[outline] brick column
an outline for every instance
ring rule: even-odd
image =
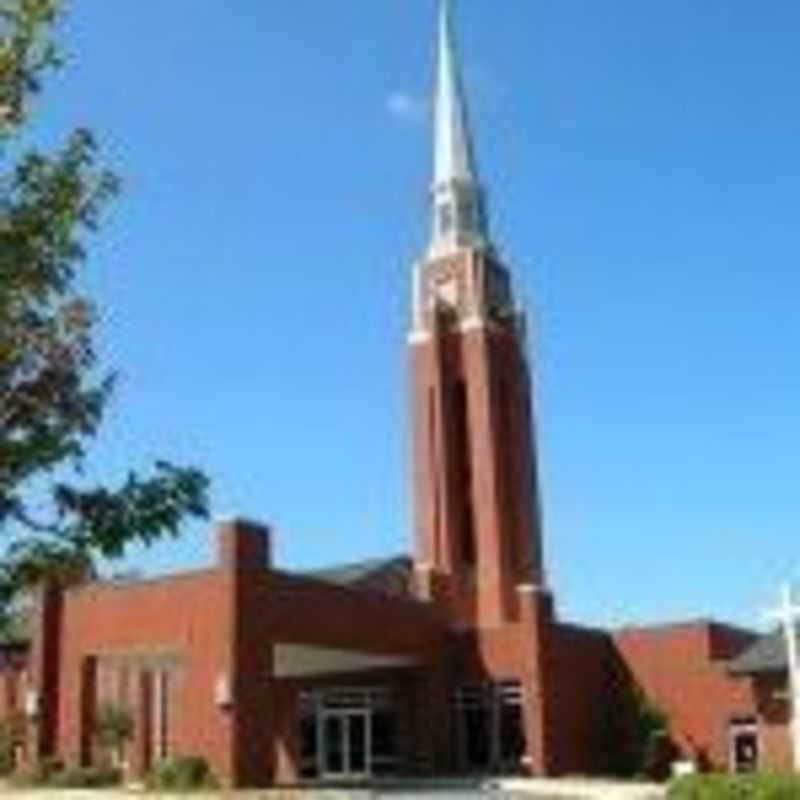
[[[521,629],[526,637],[526,661],[523,665],[523,685],[525,692],[524,725],[526,741],[525,761],[528,770],[532,775],[543,776],[552,774],[555,761],[551,745],[552,708],[554,699],[548,666],[554,620],[553,602],[550,594],[542,592],[532,585],[521,585],[517,587],[519,600]]]
[[[95,763],[95,741],[94,730],[97,707],[97,663],[95,658],[84,658],[81,664],[80,685],[80,765],[89,766]]]
[[[271,694],[272,702],[271,707],[274,717],[268,723],[274,743],[274,781],[279,784],[295,784],[301,779],[299,698],[297,689],[287,685],[280,687],[274,685]]]
[[[270,555],[270,532],[267,527],[241,519],[234,519],[218,524],[219,567],[230,582],[231,602],[229,610],[229,676],[231,691],[231,705],[227,713],[230,739],[230,761],[229,783],[236,787],[265,785],[273,780],[275,756],[275,716],[272,668],[272,643],[269,639],[268,598]]]
[[[29,740],[29,760],[34,763],[55,754],[57,717],[58,713],[63,596],[62,589],[52,584],[42,584],[34,593],[34,621],[30,660],[30,673],[24,705],[36,706],[24,709],[31,717]]]

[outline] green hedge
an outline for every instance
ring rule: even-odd
[[[676,780],[670,787],[668,795],[669,800],[800,800],[800,776],[761,773],[749,775],[701,775],[689,776]]]
[[[66,769],[51,775],[46,785],[50,787],[67,789],[76,788],[104,788],[122,785],[122,776],[120,770],[107,767],[76,767]]]
[[[156,765],[147,777],[146,784],[148,789],[163,791],[189,791],[201,789],[212,789],[217,787],[217,782],[206,760],[200,757],[192,756],[177,756],[163,761]]]
[[[16,772],[10,776],[10,782],[12,786],[22,788],[95,789],[104,788],[121,785],[122,777],[120,770],[106,767],[66,767],[59,761],[46,759],[41,762],[26,769]]]
[[[11,785],[22,788],[33,787],[46,786],[55,774],[62,772],[64,769],[64,765],[59,759],[51,758],[45,758],[12,773],[9,777]]]

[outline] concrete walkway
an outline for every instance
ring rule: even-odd
[[[557,780],[535,779],[509,779],[496,782],[498,787],[515,796],[541,797],[555,800],[560,797],[566,800],[663,800],[667,794],[666,787],[656,784],[613,781],[594,779],[561,779]]]
[[[667,790],[657,785],[574,779],[546,780],[526,779],[490,780],[483,783],[447,781],[400,783],[382,788],[362,789],[280,789],[253,791],[200,793],[188,795],[196,800],[331,800],[464,800],[486,798],[490,800],[580,800],[664,800]],[[138,798],[157,798],[164,800],[186,800],[187,795],[176,795],[107,789],[81,790],[14,789],[4,787],[0,791],[0,800],[42,800],[47,797],[56,800],[134,800]]]

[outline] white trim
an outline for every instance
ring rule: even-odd
[[[430,331],[422,330],[412,331],[408,336],[407,340],[409,345],[416,346],[427,343],[433,339],[432,335]]]
[[[459,330],[462,332],[467,332],[475,330],[482,330],[488,328],[489,324],[487,320],[477,314],[473,313],[463,320],[459,326]]]

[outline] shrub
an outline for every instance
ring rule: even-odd
[[[170,790],[181,791],[188,791],[200,789],[216,788],[217,783],[206,760],[202,757],[190,756],[177,756],[165,760],[156,765],[148,776],[146,783],[149,789],[166,791]]]
[[[78,767],[64,770],[51,775],[46,785],[56,788],[103,788],[120,785],[122,778],[120,770],[106,767]]]
[[[94,723],[94,732],[95,738],[112,767],[116,767],[123,759],[123,752],[125,744],[134,737],[134,723],[132,715],[126,708],[107,703],[99,707]]]
[[[0,722],[0,776],[7,776],[11,774],[16,766],[14,754],[15,747],[24,741],[25,733],[25,718],[17,714],[13,714]]]
[[[670,787],[668,795],[669,800],[798,800],[800,796],[800,776],[759,773],[748,775],[697,775],[684,777],[674,781]]]
[[[14,786],[25,787],[47,786],[55,774],[63,771],[64,767],[63,762],[55,758],[45,758],[40,761],[14,773],[11,777],[11,782]]]
[[[11,776],[11,784],[16,787],[29,788],[39,787],[60,788],[103,788],[120,785],[122,778],[120,770],[104,767],[65,767],[61,761],[56,759],[43,759],[42,761],[16,773]]]
[[[607,772],[618,777],[664,780],[669,779],[671,764],[679,754],[669,732],[669,721],[666,714],[652,703],[641,688],[630,680],[628,676],[621,676],[618,691],[617,702],[606,709],[604,721],[606,742],[614,743],[609,749],[604,767]]]

